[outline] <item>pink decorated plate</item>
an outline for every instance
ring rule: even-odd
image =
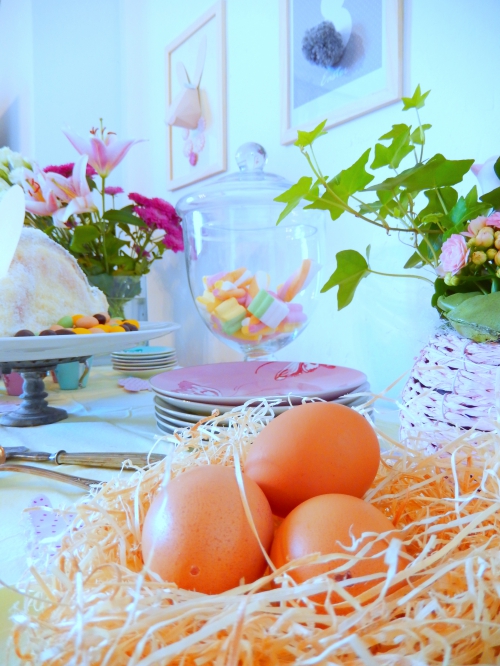
[[[366,375],[360,371],[345,367],[320,364],[276,361],[271,362],[248,361],[205,365],[181,368],[157,375],[150,380],[153,390],[160,395],[207,404],[217,403],[223,405],[239,405],[252,398],[297,396],[298,403],[302,397],[317,397],[327,400],[332,400],[340,396],[353,391],[366,382]]]

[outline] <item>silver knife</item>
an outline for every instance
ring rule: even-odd
[[[69,453],[63,450],[54,453],[31,451],[26,447],[22,446],[16,447],[0,447],[0,464],[2,461],[2,449],[5,456],[4,460],[11,460],[52,463],[58,465],[66,464],[106,468],[121,469],[123,461],[130,461],[134,466],[143,467],[148,464],[160,461],[165,457],[163,454],[152,454],[119,452],[118,453],[112,452],[107,453],[97,452]]]

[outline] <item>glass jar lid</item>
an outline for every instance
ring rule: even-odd
[[[191,211],[223,206],[227,207],[255,205],[268,205],[272,203],[278,206],[284,205],[273,201],[275,197],[282,193],[291,186],[290,182],[280,176],[263,171],[267,160],[267,153],[261,145],[252,142],[241,145],[235,156],[240,171],[231,173],[205,185],[203,189],[189,193],[179,200],[176,207],[178,212],[181,216]]]

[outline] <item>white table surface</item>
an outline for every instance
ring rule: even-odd
[[[161,434],[157,429],[154,413],[153,391],[130,393],[118,386],[118,380],[124,377],[109,366],[100,366],[92,369],[86,389],[63,391],[48,376],[45,381],[49,404],[66,409],[69,414],[68,419],[51,425],[27,428],[0,427],[0,445],[5,446],[25,446],[32,450],[56,452],[62,449],[71,452],[95,451],[120,452],[149,452]],[[20,473],[0,472],[0,580],[14,586],[26,568],[26,548],[29,522],[24,512],[38,493],[48,497],[53,507],[71,505],[84,494],[85,490],[52,480]],[[10,630],[8,619],[10,608],[18,596],[0,585],[0,654],[4,654],[4,645]],[[56,471],[102,480],[109,478],[118,471],[67,465],[45,465],[33,463]],[[389,411],[378,415],[377,424],[392,437],[397,437],[398,423],[397,411]],[[0,382],[0,411],[5,403],[17,403],[20,399],[8,397]],[[166,452],[166,445],[160,442],[155,452]]]

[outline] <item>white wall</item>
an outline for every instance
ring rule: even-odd
[[[500,89],[496,84],[500,50],[497,30],[500,23],[500,3],[496,0],[406,0],[404,20],[404,94],[410,94],[419,82],[425,90],[432,89],[423,117],[434,126],[429,134],[428,157],[438,151],[450,158],[475,158],[481,161],[499,151],[498,100]],[[439,321],[429,304],[432,289],[418,280],[396,280],[373,276],[362,283],[352,305],[339,313],[336,307],[336,289],[323,295],[311,324],[300,337],[276,356],[281,359],[319,361],[353,366],[365,370],[378,391],[410,369],[414,358]],[[228,164],[234,170],[234,153],[240,144],[251,139],[264,145],[269,155],[268,169],[292,180],[308,173],[307,166],[296,147],[279,145],[279,4],[277,0],[227,0]],[[147,45],[141,53],[143,70],[148,78],[147,91],[142,91],[140,108],[129,96],[128,112],[135,131],[154,138],[154,143],[143,154],[139,178],[151,190],[176,202],[185,192],[166,193],[164,46],[212,5],[211,0],[192,0],[187,4],[171,0],[149,0],[141,10],[143,18],[147,7]],[[204,327],[191,301],[182,257],[170,255],[154,269],[149,281],[149,305],[152,318],[173,318],[183,325],[175,340],[182,364],[196,364],[238,358],[236,353],[217,341]],[[333,174],[348,166],[395,122],[415,122],[400,110],[402,104],[395,104],[332,129],[318,145],[317,154],[327,173]],[[393,236],[389,238],[344,215],[339,221],[328,223],[328,256],[326,276],[334,270],[336,251],[352,247],[362,252],[371,241],[373,268],[399,273],[409,253]],[[463,187],[466,191],[475,181],[468,175]],[[149,126],[138,123],[139,113]],[[134,34],[135,44],[140,44],[142,38]]]
[[[28,156],[32,155],[34,148],[33,54],[32,11],[30,0],[3,0],[0,4],[0,146],[9,145],[12,150],[19,151]]]
[[[121,134],[121,74],[122,68],[120,54],[120,0],[32,0],[33,24],[33,61],[34,83],[33,91],[36,146],[36,160],[43,166],[76,161],[77,153],[62,132],[62,128],[69,128],[85,136],[92,127],[98,126],[101,117],[108,128]]]
[[[11,87],[30,79],[29,57],[33,62],[36,155],[40,162],[68,161],[75,155],[59,131],[66,122],[82,133],[102,115],[122,136],[149,139],[132,149],[116,178],[127,190],[166,198],[174,204],[185,192],[167,192],[164,47],[212,4],[212,0],[30,0],[1,0],[0,11],[0,50],[15,53],[19,59],[0,60],[0,83],[7,79]],[[427,155],[440,151],[450,158],[475,158],[480,161],[500,151],[498,116],[500,90],[498,83],[500,3],[496,0],[405,0],[404,37],[404,94],[411,93],[417,84],[432,91],[424,111],[424,121],[432,123]],[[323,295],[311,323],[301,337],[276,355],[281,359],[317,361],[348,365],[365,370],[376,390],[382,389],[410,368],[414,357],[436,326],[437,317],[429,305],[430,289],[417,280],[395,281],[373,276],[363,281],[352,305],[338,314],[335,290]],[[234,154],[240,144],[253,139],[265,146],[269,156],[268,170],[293,180],[309,172],[297,148],[279,144],[279,0],[227,0],[228,165],[234,171]],[[183,256],[167,253],[162,262],[156,264],[148,281],[150,319],[174,319],[183,326],[174,338],[181,362],[186,365],[236,359],[238,355],[217,340],[206,330],[191,301]],[[413,121],[395,104],[332,129],[317,147],[318,158],[330,175],[348,166],[393,123]],[[352,247],[361,251],[371,242],[373,268],[400,273],[408,252],[397,241],[345,216],[328,224],[326,277],[334,270],[336,251]],[[0,86],[0,114],[16,92],[6,95]],[[30,46],[31,6],[33,11],[33,53]],[[468,175],[463,190],[469,189],[475,179]]]

